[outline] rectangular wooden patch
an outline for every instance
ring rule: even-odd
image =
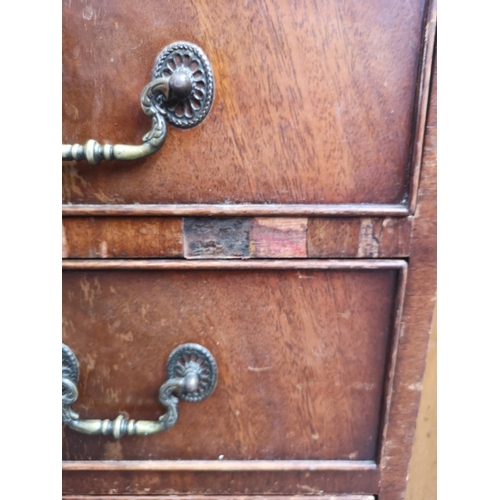
[[[182,234],[182,218],[148,217],[68,217],[63,219],[63,257],[70,258],[132,258],[183,257]]]
[[[307,257],[306,232],[307,234],[307,218],[285,218],[287,217],[263,218],[254,218],[251,220],[250,243],[250,251],[251,257],[258,258],[302,258]]]
[[[345,217],[328,218],[324,217],[231,217],[223,218],[201,217],[189,217],[182,219],[178,217],[136,216],[123,217],[117,216],[79,217],[63,217],[63,258],[173,258],[177,257],[190,259],[285,258],[396,258],[408,257],[413,218],[385,217],[365,217],[361,218]]]
[[[364,258],[405,257],[409,255],[410,242],[411,238],[412,218],[310,218],[308,223],[307,240],[307,247],[308,257],[339,258]]]
[[[250,230],[251,224],[249,218],[184,218],[184,256],[188,259],[221,258],[250,258]]]

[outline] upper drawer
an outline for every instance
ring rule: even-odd
[[[66,203],[117,204],[210,204],[233,203],[333,204],[356,203],[399,204],[407,200],[416,139],[421,44],[426,14],[426,0],[348,0],[334,1],[258,0],[251,2],[219,1],[177,2],[126,0],[103,0],[93,7],[82,1],[63,2],[63,143],[82,143],[91,138],[103,143],[139,143],[151,124],[140,108],[140,92],[150,80],[155,57],[167,44],[184,39],[197,44],[204,50],[212,64],[216,84],[215,101],[210,115],[199,127],[183,132],[170,127],[165,144],[157,155],[127,164],[115,162],[94,167],[85,163],[65,165],[63,197]]]

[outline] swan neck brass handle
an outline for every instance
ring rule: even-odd
[[[141,106],[144,113],[152,119],[152,128],[143,138],[143,143],[139,145],[107,144],[102,145],[92,138],[84,144],[62,144],[62,161],[76,161],[85,160],[92,165],[97,165],[103,160],[114,160],[127,161],[140,159],[156,153],[163,145],[166,139],[168,123],[178,128],[187,129],[199,125],[207,116],[212,106],[215,86],[212,69],[207,57],[199,47],[187,42],[177,42],[164,48],[157,57],[153,70],[153,79],[143,90],[141,96]]]
[[[82,419],[71,407],[76,401],[78,397],[77,383],[79,378],[79,366],[77,358],[71,349],[63,343],[62,348],[62,422],[72,429],[81,433],[93,435],[112,435],[117,439],[127,435],[139,435],[144,436],[158,433],[171,428],[177,422],[179,398],[188,401],[195,402],[203,400],[211,394],[215,388],[217,381],[217,365],[211,353],[205,348],[197,344],[185,344],[174,349],[168,359],[166,367],[168,378],[160,387],[158,400],[168,410],[156,420],[136,420],[130,419],[124,414],[119,414],[114,420],[104,419]]]

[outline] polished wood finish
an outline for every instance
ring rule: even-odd
[[[266,216],[388,216],[396,217],[409,215],[409,208],[402,204],[341,204],[335,205],[313,204],[243,204],[211,205],[205,204],[185,205],[181,204],[165,205],[157,205],[139,204],[135,205],[109,204],[96,205],[92,204],[78,204],[74,205],[63,205],[62,210],[63,216],[97,216],[101,215],[138,216]]]
[[[64,431],[64,457],[68,460],[137,459],[218,459],[221,454],[229,460],[288,459],[372,460],[376,458],[386,370],[389,363],[398,278],[398,269],[344,270],[307,270],[297,270],[170,270],[151,272],[138,270],[68,271],[63,274],[63,338],[80,360],[80,397],[75,407],[83,418],[111,418],[123,410],[133,418],[151,419],[161,412],[156,393],[165,378],[164,364],[173,348],[185,342],[198,342],[210,349],[220,367],[218,388],[209,399],[197,404],[181,403],[179,423],[168,432],[145,439],[123,439],[117,442],[112,438],[97,435],[83,441],[80,435],[68,429]],[[202,423],[210,421],[210,433]]]
[[[398,269],[405,270],[407,266],[406,262],[402,260],[379,259],[373,260],[358,260],[354,259],[336,260],[330,260],[326,259],[318,260],[309,259],[305,260],[296,259],[284,260],[240,260],[236,261],[216,260],[194,260],[190,261],[182,260],[121,260],[117,259],[109,260],[88,260],[66,259],[62,261],[62,270],[202,270],[262,270],[266,269],[283,270],[293,269],[298,270],[369,270]]]
[[[321,0],[312,6],[306,0],[258,0],[235,10],[233,2],[219,3],[217,10],[208,2],[175,4],[158,0],[101,1],[97,6],[82,0],[63,3],[63,142],[70,143],[96,138],[101,142],[138,143],[151,124],[138,105],[142,88],[148,83],[155,56],[167,44],[177,40],[190,40],[203,48],[211,61],[216,79],[216,96],[211,114],[202,125],[186,133],[170,128],[165,146],[153,157],[126,164],[114,163],[97,167],[72,163],[63,167],[63,198],[65,203],[138,203],[182,204],[213,203],[356,203],[403,204],[408,197],[414,146],[422,129],[415,125],[427,74],[421,70],[426,20],[426,1],[368,0],[332,2]],[[239,36],[244,25],[246,42]]]
[[[436,283],[436,163],[437,115],[436,111],[437,83],[436,60],[434,66],[432,88],[427,126],[417,207],[410,248],[411,263],[409,267],[406,297],[403,314],[402,331],[399,348],[388,427],[380,464],[382,475],[379,495],[381,500],[401,500],[404,496],[419,404],[432,316],[435,302]]]
[[[309,460],[223,460],[160,460],[148,461],[135,460],[131,461],[123,460],[85,461],[63,461],[63,471],[184,471],[239,472],[276,471],[371,471],[378,469],[374,461]]]

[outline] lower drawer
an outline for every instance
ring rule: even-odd
[[[78,358],[80,371],[78,400],[72,405],[82,418],[114,419],[120,412],[133,419],[157,419],[165,410],[158,400],[158,390],[166,378],[165,364],[170,353],[180,344],[199,343],[211,352],[218,366],[218,382],[212,395],[200,402],[180,401],[178,422],[170,430],[150,436],[125,436],[118,440],[110,436],[82,434],[63,426],[63,458],[66,462],[66,493],[94,494],[237,493],[304,493],[339,492],[376,493],[377,462],[383,434],[392,353],[397,343],[397,314],[401,301],[405,263],[401,261],[312,261],[206,262],[165,261],[96,263],[72,261],[63,274],[63,341]],[[289,479],[276,479],[274,487],[269,481],[278,471],[295,474],[326,470],[339,470],[348,479],[331,481],[331,490],[305,484],[286,491],[280,486]],[[77,489],[86,472],[93,471],[93,484],[87,492]],[[199,479],[203,472],[227,474],[221,488],[215,479]],[[352,477],[367,473],[370,485],[356,490]],[[107,481],[99,483],[99,474],[112,474],[116,489]],[[184,473],[172,480],[168,473],[176,468]],[[157,462],[165,481],[153,474]],[[229,478],[239,474],[231,490]]]

